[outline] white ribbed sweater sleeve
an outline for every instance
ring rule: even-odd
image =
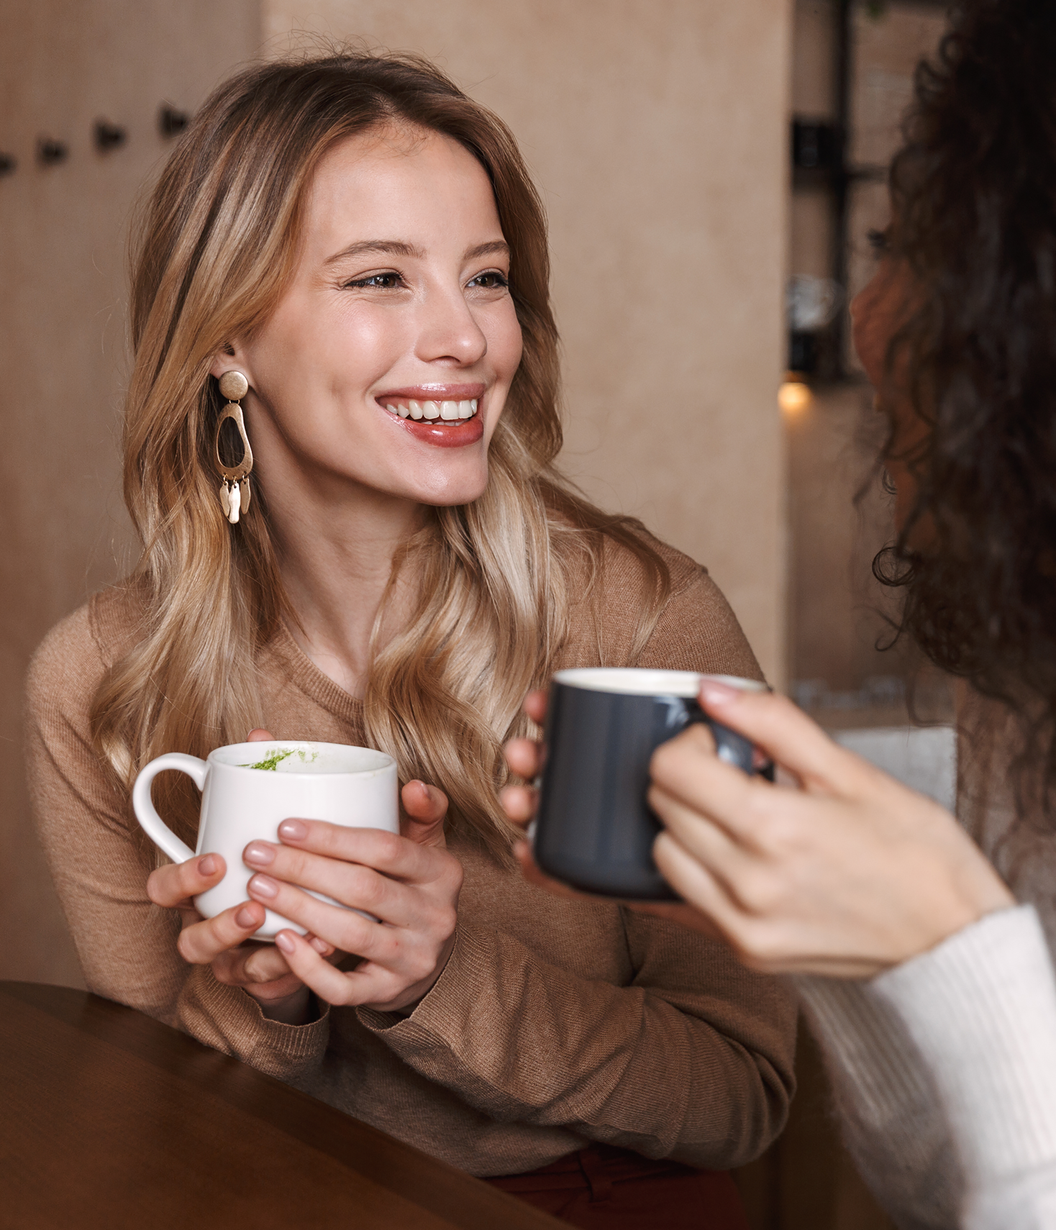
[[[805,978],[797,983],[825,1051],[848,1143],[865,1179],[901,1227],[964,1227],[968,1230],[1036,1230],[1056,1228],[1056,987],[1047,947],[1034,908],[1023,906],[992,914],[930,951],[864,984]]]

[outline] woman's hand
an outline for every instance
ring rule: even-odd
[[[543,748],[540,742],[523,737],[509,740],[504,748],[504,755],[508,766],[513,773],[528,781],[534,780],[541,771]],[[538,804],[538,791],[533,785],[510,785],[500,790],[500,801],[507,816],[514,824],[526,829],[534,818]],[[514,852],[526,879],[558,896],[583,898],[587,895],[543,874],[535,862],[530,845],[527,841],[518,841],[514,847]],[[524,712],[538,725],[542,725],[546,714],[547,696],[546,691],[539,690],[528,693],[523,705]]]
[[[280,844],[255,840],[244,850],[244,861],[259,872],[249,880],[249,891],[258,909],[266,906],[305,927],[315,938],[307,939],[288,929],[277,933],[276,946],[294,975],[326,1002],[337,1005],[362,1005],[384,1011],[409,1012],[438,980],[454,947],[458,897],[462,881],[462,866],[445,848],[443,825],[448,803],[442,792],[421,782],[410,782],[402,790],[404,813],[401,835],[369,828],[348,828],[321,821],[290,819],[279,825]],[[340,971],[325,959],[314,939],[362,959],[353,969]],[[327,895],[352,909],[339,909],[304,892],[305,887]],[[360,909],[376,917],[378,922],[351,911]]]
[[[309,993],[302,980],[292,973],[283,953],[270,944],[250,940],[265,920],[265,909],[259,903],[248,900],[206,920],[194,906],[193,898],[220,882],[226,871],[225,861],[220,855],[207,853],[180,864],[162,866],[151,873],[147,883],[148,896],[158,907],[178,909],[181,917],[181,932],[176,945],[181,956],[190,964],[210,964],[214,975],[223,984],[240,987],[257,1000],[265,1017],[291,1024],[306,1023],[310,1014]],[[334,956],[334,948],[314,936],[308,940],[322,957]],[[247,741],[273,741],[271,733],[257,728],[249,733]]]
[[[219,883],[226,871],[225,859],[216,854],[205,854],[180,864],[162,866],[151,873],[147,883],[148,896],[158,906],[179,910],[182,928],[176,945],[185,962],[211,965],[215,977],[222,983],[242,988],[258,1001],[265,1016],[292,1024],[306,1023],[310,1010],[308,991],[299,977],[292,973],[284,954],[269,943],[250,942],[250,937],[265,922],[265,908],[257,902],[248,900],[206,920],[194,907],[193,898]],[[321,956],[333,955],[333,947],[315,937],[310,941]]]
[[[674,902],[627,902],[622,903],[634,909],[666,918],[714,937],[720,934],[710,919],[691,905]],[[525,879],[557,896],[591,900],[590,896],[544,874],[536,864],[529,842],[523,840],[515,845],[514,851]],[[542,769],[542,744],[527,738],[509,740],[504,750],[507,763],[511,771],[524,779],[533,780]],[[506,786],[499,794],[506,816],[515,824],[525,828],[534,818],[538,803],[538,791],[530,785]],[[534,691],[526,697],[523,708],[526,714],[540,726],[544,722],[547,700],[545,691]]]
[[[220,855],[206,853],[176,865],[165,865],[152,872],[147,883],[148,896],[158,906],[179,910],[182,929],[176,945],[181,956],[191,964],[210,964],[214,975],[223,984],[241,987],[258,1002],[265,1017],[291,1024],[305,1024],[311,1017],[310,990],[291,968],[283,950],[275,945],[250,939],[265,920],[265,906],[251,899],[205,920],[194,906],[193,898],[219,883],[227,869]],[[443,841],[442,824],[448,803],[440,791],[413,781],[403,787],[401,828],[411,841],[432,844]],[[338,960],[334,946],[311,934],[303,939],[321,959]],[[251,732],[248,741],[272,741],[270,732],[259,729]]]
[[[712,717],[751,739],[797,780],[795,787],[775,786],[719,761],[708,728],[695,724],[654,752],[649,802],[666,826],[653,848],[657,865],[670,884],[717,927],[747,964],[768,972],[814,973],[842,977],[867,977],[921,953],[986,914],[1015,902],[987,860],[949,813],[833,742],[787,699],[773,694],[745,692],[705,679],[700,703]]]

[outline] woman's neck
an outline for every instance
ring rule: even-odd
[[[371,634],[391,573],[395,552],[422,524],[427,511],[421,505],[342,483],[340,491],[302,490],[295,499],[285,492],[273,499],[269,489],[269,519],[284,585],[295,616],[290,633],[319,669],[351,695],[362,696],[365,685]],[[401,574],[386,614],[383,639],[390,637],[407,619],[414,596],[410,579]]]

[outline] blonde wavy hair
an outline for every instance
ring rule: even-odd
[[[471,505],[435,508],[429,524],[398,551],[374,632],[364,703],[366,740],[396,757],[403,781],[415,777],[441,785],[452,801],[451,821],[501,856],[511,839],[495,795],[504,778],[501,742],[523,727],[519,709],[526,692],[546,679],[566,634],[570,605],[596,577],[606,538],[623,544],[642,564],[641,616],[632,658],[644,645],[670,588],[667,568],[635,522],[606,515],[585,501],[552,467],[563,438],[557,409],[557,334],[549,303],[547,235],[543,210],[508,128],[429,63],[415,56],[345,53],[252,66],[218,87],[181,138],[145,207],[133,261],[131,313],[135,360],[125,409],[125,499],[144,548],[131,580],[146,607],[142,639],[109,671],[92,704],[94,747],[126,784],[149,758],[174,749],[204,755],[216,745],[240,740],[262,719],[257,670],[258,653],[286,620],[292,620],[268,528],[268,492],[256,489],[256,507],[233,528],[220,513],[213,448],[221,397],[209,370],[214,357],[233,337],[250,337],[274,309],[292,274],[307,187],[320,160],[335,143],[376,126],[395,124],[439,132],[457,140],[480,161],[490,178],[511,261],[510,286],[524,338],[523,357],[490,447],[488,490]],[[381,648],[377,632],[398,571],[414,568],[418,595],[409,623]]]

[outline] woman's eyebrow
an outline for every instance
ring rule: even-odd
[[[324,264],[328,265],[343,260],[373,253],[422,259],[425,254],[422,249],[402,241],[388,240],[365,240],[353,244],[326,259]]]
[[[509,256],[510,252],[509,245],[504,241],[498,240],[476,245],[465,252],[464,259],[470,260],[489,255],[502,255]]]

